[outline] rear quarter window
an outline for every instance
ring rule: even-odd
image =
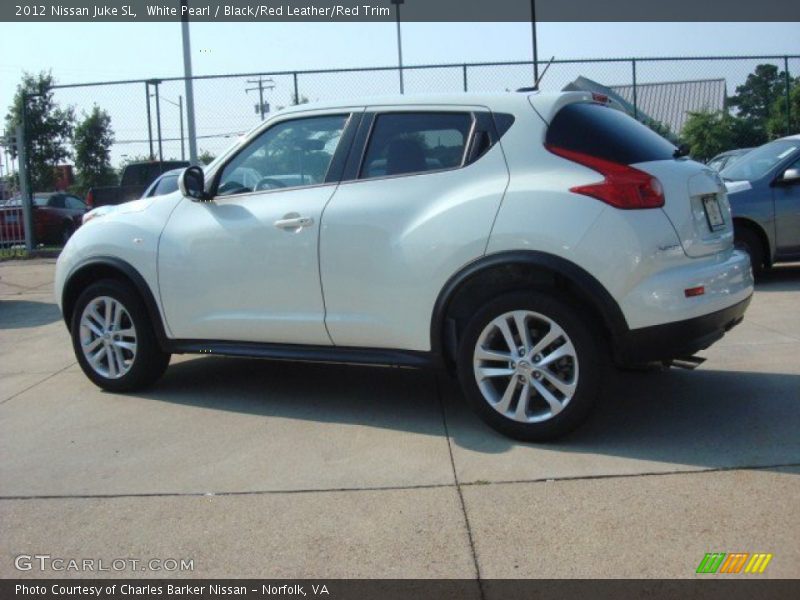
[[[616,163],[625,164],[672,159],[676,148],[673,144],[630,116],[618,110],[597,103],[574,103],[566,106],[560,110],[552,120],[546,136],[546,144],[608,160]]]
[[[419,173],[453,168],[461,166],[473,120],[471,113],[449,112],[410,112],[406,113],[386,113],[377,115],[360,174],[361,179],[377,177]]]

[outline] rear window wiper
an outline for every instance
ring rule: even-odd
[[[673,153],[673,158],[677,159],[688,155],[690,149],[688,145],[683,143],[677,147]]]

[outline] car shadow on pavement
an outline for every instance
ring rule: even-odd
[[[425,370],[306,363],[215,357],[201,357],[173,361],[163,377],[151,388],[135,395],[148,399],[259,416],[348,424],[358,424],[378,428],[395,429],[430,435],[444,435],[441,406],[438,400],[434,373]]]
[[[800,462],[800,374],[724,371],[703,368],[693,371],[674,369],[648,372],[612,371],[607,375],[598,403],[586,424],[571,434],[550,444],[528,445],[563,452],[605,456],[709,468],[776,465]],[[474,451],[493,452],[508,445],[506,439],[483,426],[477,419],[464,417],[462,426],[451,427],[456,444]],[[455,389],[449,395],[455,401],[459,392]]]
[[[778,265],[761,273],[756,282],[756,292],[783,291],[800,291],[800,263],[791,263],[793,264]]]
[[[470,412],[462,400],[456,381],[441,372],[334,365],[302,364],[206,357],[184,360],[172,365],[163,379],[151,390],[139,396],[155,400],[262,416],[348,424],[441,436],[447,431],[457,448],[484,454],[502,454],[518,446],[568,453],[579,453],[714,468],[742,466],[766,466],[800,462],[800,374],[709,370],[702,368],[691,372],[678,369],[649,372],[611,371],[606,379],[599,403],[588,423],[566,438],[547,444],[524,444],[495,433]]]
[[[10,300],[2,299],[0,303],[0,329],[16,329],[38,327],[55,322],[61,319],[57,305],[53,303],[39,302],[24,300]]]

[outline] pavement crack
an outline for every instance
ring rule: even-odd
[[[723,467],[703,469],[624,474],[589,475],[585,476],[536,478],[532,479],[468,482],[412,485],[290,489],[225,491],[153,492],[98,494],[30,494],[0,495],[0,501],[42,500],[146,498],[162,498],[171,497],[186,498],[305,494],[322,493],[337,493],[426,490],[456,488],[460,494],[460,487],[484,487],[500,485],[531,484],[568,481],[578,481],[676,475],[698,475],[719,472],[778,469],[783,468],[800,468],[800,462],[760,465]],[[462,496],[462,508],[467,524],[468,520]],[[468,525],[468,533],[472,542],[471,529]]]
[[[19,391],[5,399],[0,401],[0,405],[2,405],[47,381],[63,372],[72,366],[77,363],[74,361],[64,367],[48,375],[42,379]]]
[[[439,379],[440,373],[434,373],[434,378],[437,398],[439,402],[442,416],[442,419],[455,486],[458,495],[467,532],[470,549],[472,555],[475,573],[481,600],[485,600],[486,597],[484,588],[472,530],[463,494],[457,473],[454,458],[451,439],[447,422],[444,402]]]
[[[554,482],[583,481],[610,479],[621,479],[678,475],[696,475],[723,472],[738,471],[750,471],[786,468],[800,468],[800,463],[795,462],[761,465],[742,465],[713,467],[694,469],[659,471],[632,473],[616,473],[551,477],[510,480],[463,482],[458,485],[463,486],[481,486],[527,484]]]

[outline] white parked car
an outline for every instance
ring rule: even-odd
[[[687,357],[715,342],[741,320],[753,290],[749,258],[734,248],[731,216],[725,188],[715,172],[681,156],[670,143],[591,93],[414,96],[323,106],[305,105],[280,112],[203,170],[192,166],[179,177],[180,192],[158,198],[137,200],[92,220],[74,234],[58,260],[55,291],[81,367],[94,383],[111,391],[131,391],[153,383],[164,373],[172,353],[208,353],[269,358],[413,366],[446,366],[456,371],[468,402],[489,425],[517,439],[542,440],[562,435],[584,420],[599,391],[604,368],[611,363],[622,365]]]

